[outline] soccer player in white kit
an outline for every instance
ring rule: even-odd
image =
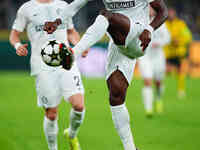
[[[84,99],[84,89],[82,83],[80,74],[75,62],[73,66],[70,71],[68,71],[59,66],[60,67],[52,67],[48,66],[43,62],[40,54],[42,45],[46,42],[49,41],[49,37],[45,31],[42,30],[46,21],[53,21],[64,12],[66,7],[68,12],[65,18],[63,23],[59,26],[58,30],[51,35],[55,39],[68,45],[69,45],[68,41],[72,44],[76,44],[80,39],[78,32],[77,33],[75,29],[72,22],[72,16],[83,6],[87,3],[87,0],[77,0],[73,2],[69,5],[65,2],[61,0],[30,0],[22,5],[19,9],[10,35],[10,40],[11,44],[15,47],[17,55],[22,56],[27,56],[28,53],[27,48],[27,44],[21,44],[19,36],[26,28],[28,36],[31,43],[31,73],[36,79],[36,87],[38,99],[38,105],[45,109],[45,114],[43,126],[45,135],[49,150],[58,150],[57,144],[58,122],[58,105],[61,103],[62,97],[72,105],[72,108],[70,114],[70,119],[69,128],[64,131],[72,150],[79,150],[80,146],[77,137],[78,130],[83,121],[85,112]],[[85,56],[85,53],[82,54]]]
[[[164,77],[166,64],[165,59],[163,48],[163,46],[169,43],[170,41],[170,34],[167,28],[164,23],[163,25],[155,31],[154,30],[152,40],[150,44],[150,45],[146,51],[146,55],[140,58],[139,59],[139,68],[142,76],[144,80],[144,87],[142,90],[142,95],[144,103],[144,105],[147,117],[151,117],[153,114],[153,100],[154,100],[153,96],[152,81],[155,80],[156,90],[156,101],[155,109],[157,113],[162,113],[163,109],[162,100],[161,101],[162,89],[162,81]],[[151,8],[150,9],[150,17],[152,20],[155,15],[155,11]]]
[[[108,60],[106,78],[109,91],[109,98],[113,121],[117,131],[120,137],[123,144],[125,150],[136,150],[129,122],[129,114],[125,104],[125,100],[127,89],[132,79],[135,65],[136,61],[136,58],[143,55],[145,50],[148,46],[151,40],[151,36],[152,32],[158,28],[162,24],[163,24],[167,17],[167,9],[165,4],[163,0],[103,0],[107,10],[102,11],[100,15],[96,19],[93,25],[89,27],[89,28],[83,36],[79,43],[73,48],[74,54],[76,56],[80,55],[84,49],[90,47],[102,38],[107,31],[110,38]],[[150,22],[149,15],[149,5],[156,10],[157,14],[152,22]]]

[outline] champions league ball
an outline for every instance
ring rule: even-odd
[[[41,56],[44,63],[50,66],[60,66],[62,61],[60,54],[61,48],[60,49],[61,42],[54,40],[53,40],[46,42],[42,47],[41,52]]]

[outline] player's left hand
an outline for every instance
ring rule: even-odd
[[[87,57],[88,54],[90,49],[88,49],[84,51],[81,56],[84,58]]]
[[[47,32],[48,34],[52,34],[54,31],[55,33],[55,31],[60,24],[61,24],[61,20],[59,19],[54,20],[56,21],[50,22],[45,22],[45,24],[43,30]]]
[[[143,53],[145,50],[148,46],[151,41],[151,32],[145,29],[141,34],[139,37],[139,38],[141,41],[141,45],[140,46],[142,47]]]

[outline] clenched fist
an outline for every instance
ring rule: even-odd
[[[56,19],[55,21],[51,22],[45,22],[45,24],[43,30],[47,32],[48,34],[52,34],[54,31],[55,33],[55,31],[60,24],[62,23],[61,19]]]
[[[145,51],[145,50],[148,46],[151,41],[151,32],[146,29],[141,33],[140,37],[139,35],[140,42],[141,40],[141,45],[139,46],[141,46],[143,51]]]
[[[28,54],[28,49],[27,51],[28,45],[29,44],[25,44],[20,46],[19,46],[16,51],[16,54],[19,56],[27,56]]]

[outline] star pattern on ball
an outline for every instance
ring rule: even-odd
[[[43,57],[46,53],[44,51],[44,49],[42,49],[41,54]]]
[[[54,50],[53,50],[51,55],[52,61],[55,59],[57,59],[59,54],[56,54]]]
[[[54,41],[49,41],[49,44],[47,45],[51,45],[53,48],[55,44],[59,44],[55,41],[57,40],[52,40]]]

